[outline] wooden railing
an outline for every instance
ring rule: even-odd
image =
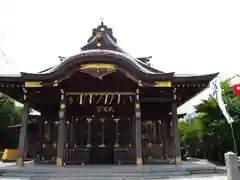
[[[65,151],[64,156],[66,164],[89,164],[90,154],[88,149],[86,148],[82,148],[70,149],[66,148]],[[117,148],[113,150],[114,152],[114,164],[135,164],[136,161],[135,150],[131,148]]]
[[[41,160],[49,161],[48,160],[52,161],[50,160],[55,160],[57,155],[57,149],[51,146],[51,145],[47,145],[42,149]]]
[[[132,148],[124,148],[126,149],[121,148],[117,148],[115,149],[114,150],[114,163],[117,164],[134,164],[136,161],[135,150]]]
[[[70,149],[66,148],[65,151],[65,162],[68,164],[89,164],[89,152],[87,148],[80,148]]]

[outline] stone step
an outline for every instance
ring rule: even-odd
[[[180,173],[199,174],[206,174],[221,173],[225,173],[227,169],[215,168],[164,168],[155,167],[149,168],[130,168],[129,166],[129,169],[121,168],[117,169],[117,168],[87,168],[80,168],[82,167],[76,168],[64,168],[46,167],[38,168],[34,167],[36,168],[11,168],[3,169],[0,171],[1,173],[20,174],[56,174],[60,175],[69,174],[98,174],[96,175],[105,174],[158,174],[156,173],[163,174],[176,174]]]
[[[133,180],[158,180],[162,179],[167,180],[183,180],[187,179],[198,180],[202,179],[207,180],[225,180],[226,178],[226,176],[220,175],[205,175],[197,176],[193,175],[189,176],[172,176],[150,177],[126,177],[122,176],[118,177],[112,177],[108,176],[100,177],[91,176],[87,177],[74,177],[76,176],[62,177],[45,176],[37,175],[39,176],[21,177],[1,177],[5,180],[11,180],[15,179],[15,180],[19,179],[30,180],[91,180]]]
[[[91,172],[93,173],[6,173],[2,174],[2,177],[29,177],[36,176],[55,177],[150,177],[150,176],[154,177],[169,176],[169,175],[174,176],[182,176],[189,175],[192,173],[184,172],[180,172],[162,173],[97,173]]]
[[[188,176],[193,175],[192,173],[188,172],[176,172],[156,173],[110,173],[112,172],[107,173],[103,173],[95,172],[89,173],[85,172],[87,173],[6,173],[2,174],[2,177],[7,178],[24,178],[26,179],[31,178],[38,179],[38,178],[55,180],[56,179],[60,180],[61,179],[65,180],[70,179],[81,179],[79,180],[88,179],[94,179],[98,180],[103,179],[139,179],[137,180],[144,179],[160,179],[178,177],[184,177]],[[208,172],[201,172],[203,173],[198,173],[201,174],[211,174]]]
[[[22,173],[18,174],[8,173],[9,174],[5,174],[1,177],[6,178],[10,178],[15,179],[13,178],[24,179],[32,179],[30,180],[38,179],[61,180],[66,180],[70,179],[75,180],[90,180],[88,179],[95,180],[132,180],[136,179],[141,180],[148,179],[161,179],[179,177],[183,177],[190,176],[190,174],[188,173],[126,173],[112,173],[114,174],[108,173],[85,173],[65,174],[26,174]]]

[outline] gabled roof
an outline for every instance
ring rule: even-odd
[[[50,69],[43,71],[42,72],[33,74],[34,73],[26,73],[22,72],[21,75],[22,73],[23,78],[28,79],[40,79],[51,79],[57,76],[61,73],[65,71],[74,65],[82,63],[88,63],[89,59],[85,57],[88,57],[103,57],[105,62],[109,63],[113,63],[124,69],[128,69],[130,71],[137,73],[142,79],[163,80],[170,80],[173,78],[174,72],[170,73],[154,72],[151,68],[147,68],[140,63],[138,62],[141,60],[137,60],[127,54],[120,52],[111,50],[103,49],[94,49],[92,50],[86,50],[82,51],[78,54],[65,59],[60,62],[59,64],[55,66]],[[101,62],[102,60],[103,59],[97,58],[96,58],[94,62]]]
[[[211,74],[205,75],[197,75],[177,74],[173,73],[175,72],[166,73],[155,68],[150,66],[149,63],[151,57],[145,57],[135,58],[130,55],[117,45],[117,39],[114,37],[112,29],[107,27],[102,21],[98,27],[93,29],[91,37],[88,40],[86,45],[82,47],[80,53],[66,58],[61,57],[59,64],[39,72],[40,73],[31,73],[21,72],[21,74],[13,75],[10,74],[6,75],[0,75],[0,78],[6,79],[8,78],[13,79],[19,78],[29,80],[48,80],[53,79],[63,73],[67,71],[69,67],[80,63],[89,63],[89,59],[92,57],[103,57],[101,58],[94,58],[94,63],[101,63],[104,58],[104,62],[111,63],[115,64],[121,68],[134,73],[142,80],[159,81],[164,80],[172,80],[177,83],[180,83],[184,81],[209,81],[213,79],[218,73]]]

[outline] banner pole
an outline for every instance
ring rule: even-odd
[[[238,155],[238,151],[236,142],[235,135],[232,123],[230,123],[230,126],[233,140],[234,150],[237,155]]]
[[[234,134],[233,124],[232,126],[233,122],[230,122],[229,124],[230,126],[232,136],[233,142],[233,147],[236,154],[238,155],[238,151],[236,142],[235,133]],[[226,102],[225,107],[228,114],[230,116],[228,107],[227,100]],[[224,90],[223,89],[222,93],[225,97],[226,98],[227,98]],[[230,80],[234,78],[236,75],[231,78],[230,79]],[[220,82],[223,82],[221,80],[220,78]],[[228,121],[229,122],[229,119],[227,119]],[[221,88],[221,85],[220,86]]]

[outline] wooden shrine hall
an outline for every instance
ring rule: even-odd
[[[179,163],[181,160],[180,137],[178,126],[177,108],[207,87],[209,83],[217,74],[197,75],[178,74],[173,72],[166,73],[149,66],[150,57],[134,58],[122,50],[117,44],[117,39],[113,36],[113,31],[102,22],[98,27],[93,29],[91,36],[78,54],[68,57],[61,57],[59,64],[38,73],[28,73],[24,72],[14,75],[0,75],[0,91],[23,104],[23,110],[18,150],[20,157],[17,164],[24,165],[24,159],[29,157],[34,158],[36,163],[55,163],[59,166],[66,164],[125,164],[162,163],[163,161],[171,163]],[[36,117],[35,123],[29,124],[29,108],[39,111],[41,115]],[[29,131],[30,127],[35,126],[35,130]]]

